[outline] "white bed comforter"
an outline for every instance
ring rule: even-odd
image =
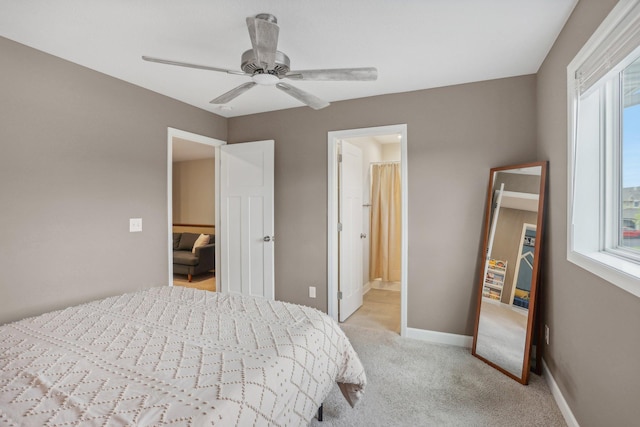
[[[228,426],[279,425],[294,426],[307,425],[336,381],[352,406],[361,397],[366,381],[364,370],[348,339],[333,320],[315,309],[281,302],[227,295],[178,287],[161,287],[105,299],[27,319],[0,327],[0,425],[48,426],[95,425],[115,426],[124,425],[215,425]]]

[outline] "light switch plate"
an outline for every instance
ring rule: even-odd
[[[130,232],[141,232],[142,230],[142,218],[130,218]]]

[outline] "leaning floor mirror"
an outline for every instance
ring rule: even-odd
[[[490,170],[490,175],[486,208],[484,237],[477,307],[477,313],[472,354],[523,384],[528,384],[532,338],[539,274],[542,233],[547,162],[536,162],[525,164],[494,168]]]

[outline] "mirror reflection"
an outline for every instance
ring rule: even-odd
[[[524,383],[527,381],[531,326],[533,315],[529,310],[534,308],[535,287],[534,282],[537,276],[536,246],[539,241],[538,235],[542,214],[538,212],[546,167],[546,163],[537,163],[518,167],[492,169],[487,228],[485,232],[485,258],[483,264],[482,280],[473,353]]]

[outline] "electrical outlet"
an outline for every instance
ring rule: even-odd
[[[310,286],[309,289],[309,297],[312,298],[316,298],[316,287],[312,286]]]
[[[142,230],[142,218],[130,218],[130,232],[141,232]]]
[[[549,326],[545,324],[545,341],[546,345],[549,345],[550,343],[550,331]]]

